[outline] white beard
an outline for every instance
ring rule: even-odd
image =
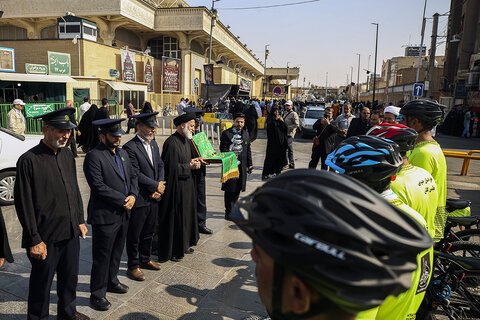
[[[192,136],[192,132],[190,131],[185,127],[182,131],[184,135],[187,139],[191,140],[193,135]]]

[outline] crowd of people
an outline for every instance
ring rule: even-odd
[[[445,117],[445,107],[429,100],[413,100],[402,105],[371,109],[366,106],[334,103],[314,125],[315,132],[309,169],[294,170],[293,141],[298,124],[298,116],[291,101],[236,101],[229,106],[234,121],[233,127],[223,132],[220,141],[220,152],[234,151],[237,156],[240,176],[223,183],[225,218],[237,224],[253,241],[252,258],[255,262],[259,296],[273,319],[413,319],[421,305],[432,274],[434,242],[442,240],[446,217],[446,163],[441,149],[431,133]],[[147,108],[138,115],[127,114],[136,131],[136,136],[121,147],[123,119],[108,119],[108,103],[98,109],[92,105],[84,112],[76,135],[91,142],[83,142],[87,152],[82,168],[91,191],[87,209],[87,221],[92,230],[92,265],[90,283],[90,303],[96,310],[108,310],[111,306],[105,292],[126,293],[129,288],[118,280],[120,258],[126,244],[128,260],[127,276],[135,280],[146,280],[142,269],[160,270],[162,261],[177,261],[192,253],[201,233],[212,233],[206,226],[205,185],[205,166],[209,163],[198,154],[192,143],[192,135],[198,131],[203,111],[185,106],[174,120],[176,131],[160,147],[155,140],[156,112]],[[89,319],[76,311],[75,305],[79,257],[79,237],[85,238],[88,232],[83,215],[82,196],[79,191],[74,155],[66,146],[76,125],[72,122],[73,108],[67,107],[41,116],[43,137],[39,145],[24,154],[18,161],[15,189],[15,207],[23,229],[22,244],[32,265],[29,290],[28,315],[31,319],[47,318],[52,277],[57,273],[58,313],[60,319]],[[266,182],[249,196],[239,200],[240,194],[246,187],[247,175],[254,171],[250,145],[255,139],[248,126],[249,117],[258,118],[260,112],[267,115],[267,145],[262,177]],[[314,170],[321,158],[321,170]]]

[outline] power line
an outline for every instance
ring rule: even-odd
[[[322,1],[320,0],[309,0],[307,1],[303,1],[291,3],[282,4],[272,5],[263,6],[247,7],[243,7],[223,8],[217,8],[220,10],[243,10],[260,9],[271,8],[282,7],[298,5],[316,2]]]

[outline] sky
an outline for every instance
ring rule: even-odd
[[[358,53],[360,54],[360,82],[366,82],[366,73],[363,69],[368,69],[368,56],[371,55],[369,70],[374,71],[375,37],[376,27],[370,23],[379,23],[377,74],[381,73],[382,61],[397,56],[403,56],[406,44],[420,45],[424,0],[324,0],[300,5],[250,10],[229,10],[225,8],[240,8],[273,5],[299,2],[302,0],[222,0],[215,3],[222,24],[231,26],[231,31],[259,57],[263,64],[265,44],[269,44],[270,54],[267,61],[267,67],[286,67],[288,61],[291,68],[300,65],[300,87],[305,77],[305,85],[312,84],[324,86],[326,82],[326,75],[328,71],[328,86],[338,86],[347,84],[347,74],[350,82],[351,67],[353,67],[353,82],[357,81]],[[448,14],[450,7],[450,0],[428,0],[425,15],[427,19],[424,44],[429,51],[431,41],[432,19],[433,13]],[[438,36],[446,36],[448,20],[448,15],[439,17]],[[211,0],[186,0],[189,5],[211,7]],[[437,56],[445,55],[445,44],[439,44],[446,40],[440,37],[437,41]]]

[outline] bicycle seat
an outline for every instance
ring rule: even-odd
[[[460,199],[446,199],[446,206],[447,208],[456,209],[463,209],[470,206],[472,201]]]
[[[480,217],[476,216],[458,217],[454,217],[448,216],[447,218],[447,222],[463,226],[470,226],[475,225],[480,223]]]
[[[455,264],[465,271],[469,272],[470,273],[480,273],[480,259],[476,257],[464,257],[458,256],[448,253],[438,251],[434,251],[434,255],[442,259],[447,260]]]

